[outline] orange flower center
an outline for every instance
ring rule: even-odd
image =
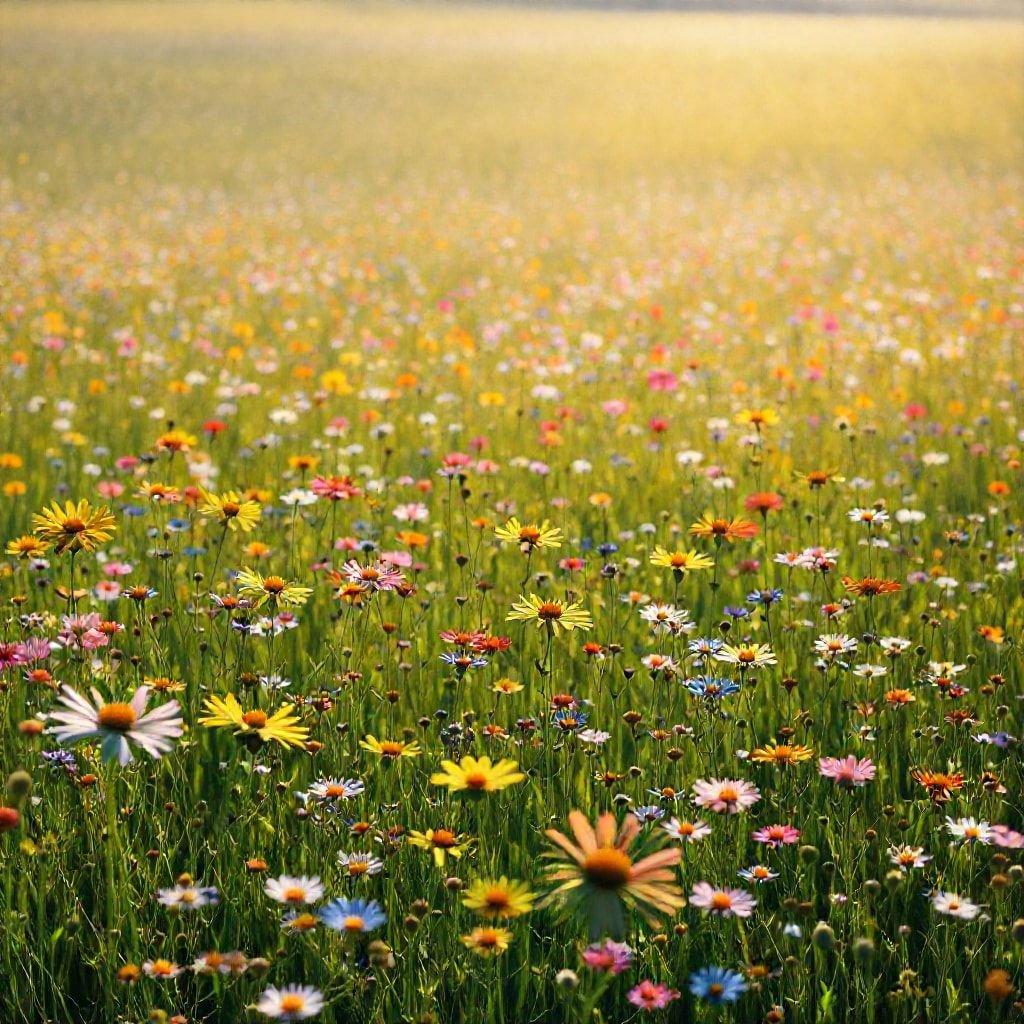
[[[510,903],[509,895],[505,890],[499,889],[491,889],[486,892],[484,896],[484,901],[489,909],[496,910],[501,910],[507,908]]]
[[[488,776],[483,772],[478,770],[470,772],[465,775],[465,783],[468,788],[474,790],[481,790],[485,789],[488,783]]]
[[[64,521],[63,528],[64,532],[70,534],[77,534],[83,532],[86,528],[85,524],[81,519],[75,518],[69,518]]]
[[[740,796],[738,792],[734,787],[726,786],[720,789],[718,796],[720,801],[729,803],[736,802]]]
[[[234,517],[238,515],[240,511],[240,506],[238,503],[230,501],[226,501],[221,504],[221,509],[225,517]]]
[[[346,931],[354,933],[364,931],[364,920],[361,916],[353,915],[345,918],[343,926]]]
[[[498,945],[499,939],[498,933],[492,929],[482,929],[478,932],[476,941],[478,946],[488,948],[492,948]]]
[[[303,1009],[305,1005],[305,1000],[303,996],[296,994],[287,994],[281,997],[279,1005],[282,1012],[295,1013]]]
[[[286,587],[286,583],[282,578],[275,576],[271,576],[264,579],[263,588],[268,594],[280,594]]]
[[[557,620],[563,615],[563,609],[561,605],[553,602],[544,602],[537,609],[538,618],[545,621]]]
[[[257,709],[246,712],[242,715],[242,720],[245,725],[254,729],[260,729],[265,727],[267,723],[267,716],[265,712]]]
[[[710,905],[711,909],[717,911],[723,911],[731,908],[732,904],[732,899],[729,894],[722,892],[715,892],[711,898]]]
[[[98,721],[103,728],[123,732],[130,730],[137,720],[137,714],[129,703],[110,703],[103,706],[98,713]]]
[[[288,903],[300,903],[305,902],[306,893],[305,890],[299,887],[291,887],[284,890],[282,894],[283,900]]]
[[[431,841],[433,845],[442,848],[449,848],[455,845],[455,836],[450,830],[440,829],[432,833]]]
[[[388,757],[397,757],[401,755],[403,749],[403,745],[394,741],[384,741],[380,743],[380,751],[383,756]]]
[[[582,866],[583,872],[589,881],[598,888],[612,890],[621,888],[630,880],[632,869],[631,859],[623,852],[615,847],[601,847],[586,856]]]

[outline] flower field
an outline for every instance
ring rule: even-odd
[[[318,1020],[330,1024],[621,1024],[640,1021],[820,1024],[1021,1020],[1024,1007],[1024,804],[1021,796],[1024,375],[1024,35],[1019,21],[700,15],[398,6],[101,4],[0,7],[0,914],[0,1019],[21,1024],[113,1024]]]

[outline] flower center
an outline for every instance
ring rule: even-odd
[[[586,856],[582,866],[584,874],[591,883],[601,889],[618,889],[625,885],[631,877],[632,865],[630,858],[620,850],[613,847],[601,847]]]
[[[227,501],[222,503],[221,509],[225,517],[236,517],[240,511],[240,505],[235,502]]]
[[[364,919],[360,916],[356,915],[352,915],[344,918],[343,926],[346,931],[354,933],[364,931]]]
[[[98,713],[98,721],[101,726],[107,729],[123,732],[130,730],[138,718],[135,711],[129,703],[110,703],[103,706]]]
[[[265,712],[257,709],[246,712],[242,715],[242,720],[245,725],[254,729],[261,729],[265,727],[267,723],[267,716]]]
[[[537,610],[538,618],[545,621],[557,620],[563,615],[563,609],[561,605],[553,602],[545,602],[540,605]]]
[[[299,887],[290,887],[282,892],[282,897],[285,902],[292,903],[300,903],[305,902],[306,891]]]
[[[434,831],[431,840],[434,846],[444,848],[448,848],[455,845],[455,837],[453,833],[448,830],[440,829]]]
[[[488,907],[494,910],[501,910],[507,908],[510,903],[509,895],[506,891],[499,889],[491,889],[484,895],[484,901]]]
[[[479,933],[477,939],[477,945],[481,947],[490,948],[497,946],[498,942],[498,935],[496,931],[492,929],[482,929]]]
[[[281,578],[276,576],[271,576],[264,579],[263,589],[270,594],[279,594],[285,589],[286,585],[285,581]]]
[[[735,788],[726,786],[721,789],[719,793],[719,797],[720,801],[728,803],[736,802],[739,796],[738,792]]]
[[[288,994],[281,997],[279,1005],[282,1012],[295,1013],[303,1009],[305,1005],[305,1000],[303,996],[296,994]]]
[[[709,995],[715,998],[720,997],[724,991],[724,986],[719,983],[713,983],[709,985],[708,991]]]
[[[722,911],[730,909],[732,905],[732,899],[727,893],[721,892],[715,892],[711,898],[710,905],[711,909],[717,911]]]
[[[465,783],[468,788],[474,790],[482,790],[486,788],[488,781],[487,775],[481,771],[474,771],[466,774],[465,779]]]
[[[394,741],[385,741],[380,743],[380,750],[382,755],[386,757],[398,757],[402,752],[402,744]]]
[[[70,534],[77,534],[82,532],[86,529],[85,524],[81,519],[75,518],[70,518],[65,520],[63,527],[64,532]]]

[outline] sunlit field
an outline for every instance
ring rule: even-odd
[[[1024,297],[1024,29],[1020,20],[584,12],[475,7],[105,4],[0,6],[0,606],[0,1021],[35,1024],[321,1020],[330,1024],[516,1024],[954,1022],[1020,1020],[1024,931],[1021,698]]]

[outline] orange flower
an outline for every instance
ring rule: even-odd
[[[758,526],[750,521],[736,517],[732,519],[716,518],[707,512],[696,522],[691,525],[689,532],[704,539],[714,539],[717,544],[724,540],[731,542],[741,539],[749,539],[755,537],[759,531]]]
[[[670,915],[685,905],[685,899],[675,879],[674,867],[681,858],[680,848],[662,849],[634,862],[627,850],[640,831],[640,824],[630,814],[617,829],[615,816],[608,811],[600,816],[595,830],[581,811],[572,811],[568,818],[575,842],[557,830],[548,829],[545,834],[561,851],[551,853],[558,861],[549,872],[548,881],[558,884],[544,900],[542,906],[560,897],[584,906],[589,915],[591,936],[608,933],[618,937],[625,932],[625,907],[635,907],[652,925],[659,915]]]
[[[964,783],[964,776],[960,773],[949,773],[933,772],[917,769],[912,772],[912,777],[927,791],[930,798],[937,804],[946,803],[952,798],[952,794],[962,788]]]
[[[744,501],[744,508],[751,512],[758,512],[763,516],[767,516],[768,512],[781,510],[784,506],[784,498],[776,492],[755,492],[746,497]]]
[[[847,591],[859,596],[871,597],[895,593],[901,590],[901,585],[898,581],[871,577],[864,577],[858,580],[848,576],[842,576],[843,585]]]

